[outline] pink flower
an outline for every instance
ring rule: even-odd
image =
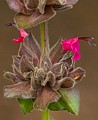
[[[13,39],[13,42],[19,43],[24,41],[24,38],[28,35],[22,28],[20,31],[20,37],[16,39]]]
[[[79,41],[81,40],[85,40],[86,41],[91,45],[95,45],[95,42],[93,38],[87,37],[80,37],[82,38],[75,37],[77,38],[68,39],[70,40],[65,40],[61,42],[63,50],[65,51],[69,50],[73,52],[74,54],[72,58],[73,61],[78,60],[80,60],[81,56],[79,51],[80,49]]]

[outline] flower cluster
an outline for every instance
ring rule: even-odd
[[[59,41],[49,50],[46,50],[45,48],[45,53],[43,54],[41,53],[41,49],[39,44],[37,42],[32,34],[29,34],[25,39],[23,43],[20,46],[20,48],[18,54],[19,55],[13,56],[13,73],[9,72],[7,72],[3,75],[8,79],[10,79],[12,80],[14,84],[12,85],[5,86],[4,91],[4,96],[8,98],[19,98],[28,99],[32,98],[32,100],[34,103],[34,107],[40,109],[45,109],[49,104],[53,102],[57,102],[61,97],[61,95],[59,92],[59,91],[61,88],[66,89],[72,89],[85,75],[85,70],[79,67],[75,68],[74,63],[71,58],[73,58],[72,57],[71,53],[66,50],[65,53],[62,49],[61,42],[61,40],[57,40]]]
[[[17,27],[22,29],[23,28],[27,28],[37,25],[41,23],[49,20],[54,16],[55,16],[56,12],[56,11],[60,10],[69,9],[67,8],[72,8],[73,4],[74,4],[79,0],[6,0],[10,8],[17,12],[17,13],[14,18],[14,20],[17,25]]]

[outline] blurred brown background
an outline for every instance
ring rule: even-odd
[[[5,26],[6,23],[14,21],[13,20],[13,18],[14,12],[10,10],[5,1],[6,0],[0,0],[0,77],[1,75],[0,82],[0,120],[40,120],[41,114],[40,112],[36,111],[32,111],[32,113],[25,116],[23,114],[21,111],[17,102],[15,99],[4,99],[3,96],[3,92],[2,90],[4,85],[9,84],[10,84],[10,81],[5,80],[2,76],[3,76],[3,71],[7,71],[7,70],[11,71],[12,58],[10,57],[14,54],[17,54],[17,51],[19,47],[19,45],[12,42],[12,39],[19,36],[19,35],[18,31],[14,28],[8,27]],[[50,37],[51,45],[55,43],[55,42],[59,37],[60,36],[67,38],[78,36],[92,36],[95,38],[97,45],[98,43],[98,0],[80,0],[74,7],[73,9],[63,12],[57,14],[57,16],[50,21],[49,24]],[[79,116],[74,116],[65,111],[61,112],[52,112],[52,115],[54,119],[59,120],[98,120],[98,68],[98,46],[94,47],[89,47],[87,43],[85,42],[81,42],[81,51],[82,57],[80,62],[79,60],[76,64],[86,69],[87,73],[87,77],[83,79],[83,80],[78,86],[81,96],[81,104],[80,109]],[[32,29],[32,30],[35,35],[39,41],[39,33],[38,26]]]

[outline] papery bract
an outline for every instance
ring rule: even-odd
[[[17,12],[17,13],[14,18],[14,22],[16,23],[18,28],[20,29],[24,29],[29,28],[33,26],[37,25],[43,22],[45,22],[49,20],[56,15],[56,11],[61,10],[65,10],[69,8],[73,8],[71,7],[77,2],[79,1],[77,0],[6,0],[10,8]]]
[[[24,38],[28,35],[22,28],[20,31],[20,37],[16,39],[13,39],[13,42],[19,43],[24,41]]]

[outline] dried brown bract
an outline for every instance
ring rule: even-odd
[[[74,4],[79,0],[6,0],[10,8],[14,10],[16,13],[17,11],[17,13],[14,18],[15,23],[16,23],[18,28],[20,29],[24,28],[28,28],[39,24],[46,21],[50,20],[54,15],[55,17],[56,11],[63,10],[70,8],[72,8],[73,4]]]

